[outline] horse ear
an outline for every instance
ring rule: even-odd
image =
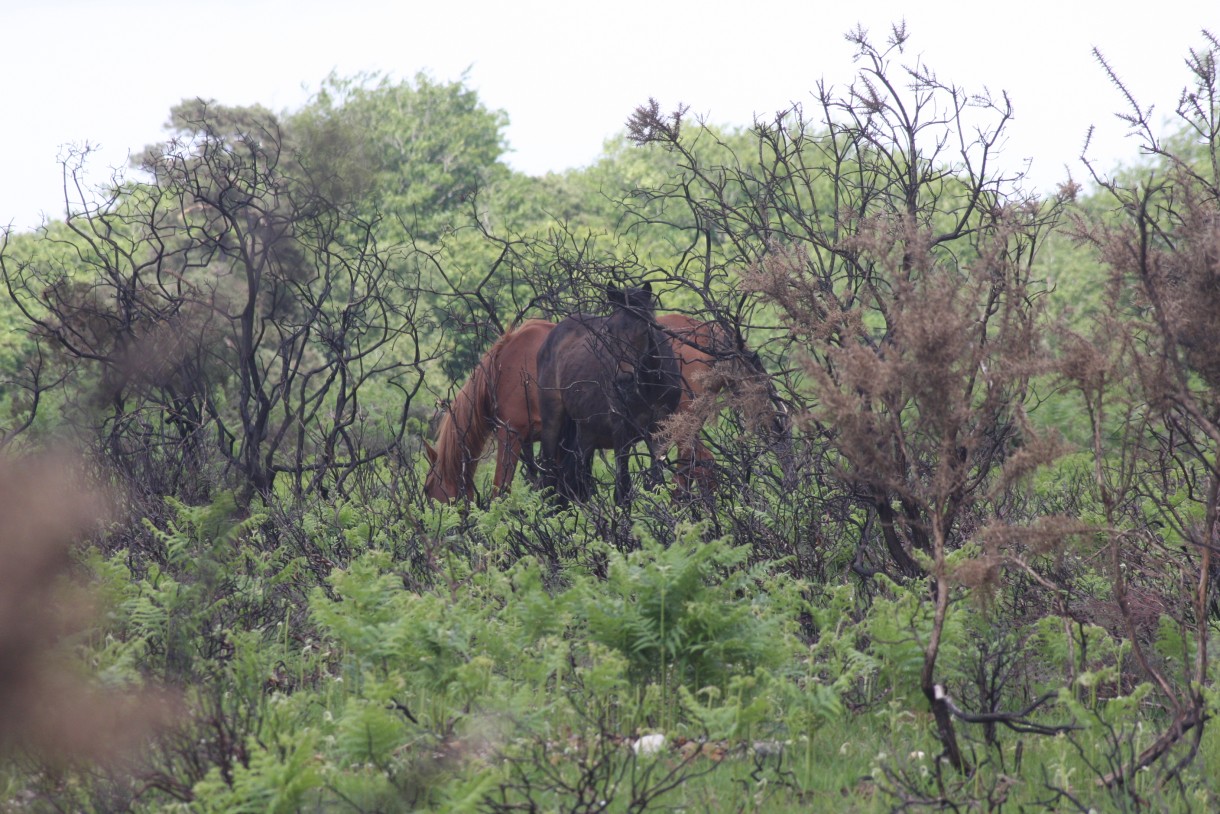
[[[651,281],[645,281],[642,287],[645,292],[649,294],[653,294],[652,293]]]
[[[605,288],[605,292],[608,302],[613,303],[618,301],[624,299],[624,294],[615,284],[606,284]]]
[[[423,442],[425,453],[430,463],[435,463],[437,458],[436,450],[426,441]]]

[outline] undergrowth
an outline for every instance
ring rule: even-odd
[[[1063,727],[1053,738],[1004,726],[967,726],[963,733],[973,770],[963,777],[946,766],[917,676],[931,622],[922,584],[878,579],[819,587],[793,577],[788,562],[763,560],[697,522],[678,526],[667,546],[636,524],[622,550],[598,535],[605,525],[577,513],[544,513],[534,492],[520,488],[488,508],[433,506],[403,512],[397,524],[371,532],[357,511],[314,512],[307,523],[311,553],[274,545],[280,534],[264,513],[238,517],[227,495],[199,508],[173,502],[166,526],[147,525],[141,549],[83,555],[102,613],[72,641],[77,660],[102,684],[137,691],[177,687],[178,715],[136,760],[106,769],[48,768],[36,755],[16,753],[2,776],[8,807],[43,803],[80,810],[299,811],[303,810],[640,811],[659,807],[716,811],[883,810],[919,807],[1207,810],[1217,802],[1211,729],[1200,748],[1205,759],[1174,774],[1144,771],[1122,789],[1101,787],[1096,778],[1130,762],[1157,732],[1161,714],[1147,684],[1123,680],[1129,650],[1109,632],[1050,614],[1018,622],[1004,612],[1004,596],[981,599],[961,588],[951,605],[942,663],[948,691],[977,711],[1011,710],[1049,693],[1029,723]],[[1181,629],[1165,621],[1156,643],[1169,660],[1182,650]],[[315,583],[307,559],[343,550],[351,554]],[[530,525],[547,545],[522,546]]]

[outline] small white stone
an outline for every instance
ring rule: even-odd
[[[663,734],[649,734],[639,738],[632,743],[632,749],[636,754],[649,755],[657,753],[664,747],[666,738]]]

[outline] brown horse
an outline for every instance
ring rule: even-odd
[[[537,351],[556,324],[532,318],[504,335],[490,348],[459,392],[438,427],[436,447],[424,445],[432,465],[424,489],[431,498],[444,501],[474,496],[474,473],[489,437],[495,432],[498,443],[493,493],[502,493],[511,484],[519,458],[531,473],[536,472],[531,446],[539,440],[541,428],[537,382]],[[692,413],[702,399],[719,393],[727,380],[736,381],[742,374],[718,375],[717,370],[729,365],[736,368],[741,354],[735,350],[727,332],[714,322],[703,322],[682,314],[664,314],[655,319],[668,338],[678,361],[683,382],[677,414]],[[707,498],[715,488],[714,459],[695,430],[675,438],[678,455],[674,484],[680,493],[689,492],[693,481]],[[745,350],[745,367],[769,383],[755,353]],[[775,410],[777,432],[788,433],[782,405]]]
[[[674,420],[662,432],[678,449],[675,485],[680,494],[689,494],[691,481],[697,483],[704,500],[710,500],[716,489],[714,457],[700,438],[701,429],[723,406],[718,397],[726,390],[732,394],[732,405],[745,419],[745,424],[767,440],[767,446],[777,455],[786,485],[793,483],[796,476],[788,409],[758,354],[746,345],[738,332],[728,330],[715,321],[704,322],[679,314],[660,316],[658,322],[670,340],[679,359],[684,385],[683,394]]]
[[[438,428],[435,448],[424,444],[432,466],[425,482],[425,494],[436,500],[446,501],[473,496],[475,469],[488,439],[494,431],[498,444],[494,484],[496,491],[502,491],[511,483],[517,460],[523,457],[532,469],[532,444],[539,437],[541,428],[537,386],[537,350],[556,325],[545,320],[531,319],[501,336],[488,351],[452,401]]]
[[[724,330],[715,322],[703,322],[682,314],[670,314],[657,317],[657,322],[668,337],[678,360],[683,386],[677,414],[692,414],[701,397],[713,395],[721,389],[723,382],[714,374],[717,362],[728,357],[731,345]],[[704,420],[699,421],[676,439],[677,463],[675,474],[675,487],[680,494],[689,494],[691,481],[697,483],[704,498],[710,497],[715,487],[714,458],[698,434]]]

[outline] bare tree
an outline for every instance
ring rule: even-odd
[[[1130,105],[1123,117],[1155,164],[1147,173],[1107,177],[1084,157],[1102,194],[1118,205],[1113,212],[1076,220],[1076,235],[1095,248],[1109,273],[1104,305],[1088,336],[1077,338],[1066,373],[1084,400],[1093,429],[1094,479],[1105,522],[1098,535],[1107,559],[1123,630],[1141,673],[1156,687],[1169,713],[1167,727],[1151,744],[1102,778],[1107,785],[1123,785],[1137,771],[1164,758],[1185,738],[1187,745],[1164,770],[1174,776],[1197,755],[1208,711],[1202,691],[1208,679],[1216,552],[1220,538],[1220,371],[1215,354],[1220,334],[1220,40],[1204,30],[1205,46],[1186,59],[1193,83],[1182,92],[1177,109],[1180,128],[1173,137],[1159,138],[1152,127],[1152,110],[1141,107],[1100,52],[1095,56]],[[1179,674],[1149,649],[1145,628],[1162,615],[1175,621],[1191,652],[1182,654]],[[1150,621],[1141,605],[1156,608]]]
[[[97,439],[106,457],[135,480],[162,492],[209,488],[210,461],[221,463],[213,478],[235,482],[246,497],[269,493],[281,474],[299,498],[341,485],[355,467],[391,451],[402,436],[407,406],[423,380],[412,289],[403,285],[403,252],[379,245],[377,220],[362,217],[350,198],[340,197],[336,180],[302,162],[275,116],[260,109],[227,109],[197,100],[173,111],[174,138],[145,152],[136,162],[152,182],[115,189],[98,203],[75,184],[86,154],[78,154],[65,163],[66,188],[76,190],[80,205],[66,219],[71,235],[61,241],[75,255],[67,262],[18,262],[0,253],[0,266],[10,295],[42,342],[69,369],[75,387],[67,396],[67,416]],[[368,409],[374,388],[381,388],[380,416]]]
[[[1037,439],[1023,413],[1031,378],[1045,367],[1039,335],[1039,302],[1043,289],[1035,274],[1035,251],[1060,215],[1062,200],[1044,202],[1021,192],[1020,177],[997,170],[995,157],[1013,110],[1006,96],[973,95],[940,80],[926,65],[894,65],[908,41],[905,28],[895,27],[884,47],[876,46],[863,29],[849,33],[862,68],[846,93],[818,86],[819,118],[810,120],[800,105],[754,126],[752,159],[708,165],[691,145],[701,136],[684,136],[681,111],[665,117],[655,103],[639,109],[629,126],[639,143],[660,143],[682,154],[685,177],[654,197],[672,209],[680,200],[704,234],[705,291],[720,289],[742,267],[750,268],[746,290],[760,291],[794,341],[810,384],[802,390],[810,430],[831,453],[824,475],[836,478],[853,502],[874,514],[888,560],[901,577],[929,577],[934,625],[927,641],[921,682],[951,764],[966,767],[952,724],[954,707],[936,677],[940,639],[956,576],[945,559],[994,509],[989,501],[1006,461],[1012,477],[1055,454],[1055,446]]]

